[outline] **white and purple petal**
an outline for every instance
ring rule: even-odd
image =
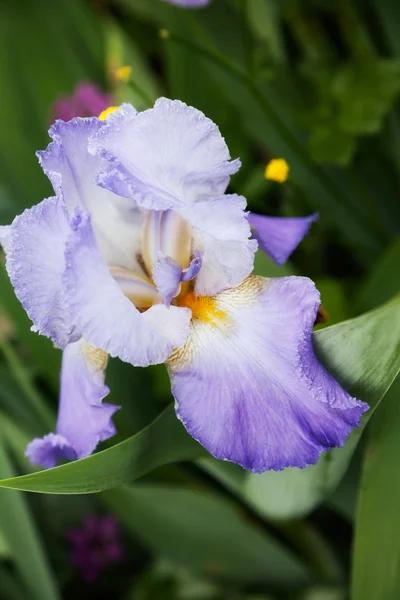
[[[279,470],[289,466],[303,468],[317,462],[322,451],[342,445],[352,429],[360,424],[360,417],[369,406],[351,397],[327,372],[313,354],[311,337],[313,325],[320,301],[319,294],[310,279],[298,277],[267,279],[251,275],[239,288],[222,293],[203,306],[203,318],[194,318],[186,346],[172,355],[169,366],[177,413],[190,434],[217,458],[229,460],[257,473],[272,469]],[[212,317],[204,319],[204,306],[214,310]]]
[[[200,111],[178,100],[159,98],[153,108],[126,119],[123,127],[116,127],[113,122],[108,123],[93,136],[90,147],[92,151],[101,155],[110,162],[109,173],[105,172],[99,176],[99,183],[117,193],[124,194],[136,201],[138,205],[149,210],[160,210],[175,209],[180,205],[222,195],[226,190],[230,176],[240,168],[240,160],[231,161],[227,146],[216,125]]]
[[[160,251],[158,260],[153,269],[152,276],[158,291],[164,299],[165,305],[169,307],[172,299],[178,295],[180,290],[181,284],[182,267],[173,259],[167,256],[163,256]]]
[[[69,307],[81,334],[92,345],[102,349],[112,356],[137,366],[145,366],[164,362],[175,348],[183,345],[188,332],[191,314],[188,309],[173,306],[169,309],[161,304],[153,306],[143,313],[139,312],[122,291],[104,262],[98,247],[88,213],[77,209],[73,226],[74,232],[70,237],[67,245],[66,256],[67,268],[64,275],[64,283],[66,288]]]
[[[310,228],[312,223],[318,219],[318,214],[316,213],[307,217],[270,217],[249,212],[248,219],[252,228],[254,238],[258,241],[259,247],[279,265],[284,264],[290,255],[307,234]]]
[[[108,387],[104,383],[104,372],[107,362],[107,354],[101,350],[92,347],[83,340],[66,346],[63,355],[61,377],[60,402],[56,432],[34,440],[29,444],[26,450],[26,455],[33,464],[39,464],[45,468],[52,468],[61,460],[73,460],[89,456],[95,449],[99,443],[113,436],[116,432],[113,422],[112,417],[119,407],[101,402],[109,393]]]
[[[142,232],[142,257],[149,274],[151,274],[159,259],[159,253],[169,257],[176,261],[183,268],[187,268],[190,263],[190,259],[192,252],[192,229],[190,225],[178,212],[171,210],[164,211],[147,211],[144,218],[144,222]]]
[[[27,210],[15,218],[11,226],[5,229],[7,234],[3,243],[7,253],[6,268],[17,297],[33,323],[32,329],[50,338],[58,347],[63,348],[70,342],[80,338],[75,329],[72,317],[66,304],[62,278],[65,268],[65,260],[64,255],[66,242],[71,231],[68,214],[61,198],[49,198]]]
[[[187,268],[183,269],[177,261],[159,252],[159,257],[157,262],[153,269],[153,279],[158,291],[164,299],[166,306],[170,306],[171,301],[181,292],[181,283],[189,282],[197,276],[202,266],[202,258],[200,252],[194,251],[194,257]]]
[[[101,157],[90,154],[88,150],[88,139],[103,127],[105,123],[95,118],[75,118],[68,122],[58,121],[50,128],[49,133],[53,140],[46,150],[37,153],[42,168],[49,178],[57,194],[63,196],[68,211],[71,215],[76,206],[83,206],[92,216],[92,222],[101,251],[107,264],[129,268],[137,268],[137,257],[140,247],[140,234],[143,218],[141,212],[132,203],[95,184],[94,180],[100,170],[106,163]],[[116,126],[122,126],[120,122],[134,114],[133,110],[116,111],[119,116],[110,115],[109,120]]]

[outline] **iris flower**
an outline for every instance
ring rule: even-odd
[[[38,152],[40,164],[52,183],[56,195],[25,211],[9,226],[0,228],[0,237],[7,255],[6,267],[16,294],[33,323],[33,328],[63,350],[59,415],[56,432],[31,442],[26,453],[32,462],[50,468],[61,459],[75,459],[91,455],[98,443],[116,433],[111,419],[118,407],[102,402],[109,391],[103,380],[108,355],[141,367],[165,362],[169,371],[177,415],[189,433],[217,458],[229,460],[257,473],[289,466],[304,467],[317,462],[321,452],[343,444],[350,431],[357,425],[367,405],[350,396],[319,362],[312,347],[312,331],[321,299],[312,281],[304,277],[264,278],[251,274],[258,245],[279,263],[283,263],[316,218],[281,219],[248,214],[244,197],[225,193],[231,177],[240,167],[240,160],[231,160],[226,143],[215,125],[199,111],[180,102],[160,98],[152,109],[138,113],[129,105],[123,105],[104,119],[76,118],[67,123],[59,121],[49,130],[53,141],[44,152]]]
[[[164,0],[164,1],[174,5],[181,6],[187,8],[194,8],[203,7],[209,4],[211,0]]]

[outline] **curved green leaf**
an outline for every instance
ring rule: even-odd
[[[400,547],[399,543],[400,527],[399,505],[400,501],[400,479],[398,475],[398,459],[400,451],[400,378],[399,376],[379,410],[372,426],[366,450],[357,514],[353,566],[353,600],[390,600],[400,597]]]
[[[350,321],[317,332],[314,337],[316,350],[323,361],[351,393],[370,404],[371,410],[364,415],[362,427],[352,432],[344,446],[323,454],[318,464],[303,470],[290,468],[280,472],[270,472],[259,475],[250,474],[245,481],[245,491],[247,499],[262,513],[271,518],[284,519],[297,517],[305,515],[330,494],[339,483],[348,465],[366,424],[393,381],[400,369],[400,298],[376,310]]]

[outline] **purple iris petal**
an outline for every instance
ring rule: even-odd
[[[102,351],[89,346],[86,342],[80,341],[67,346],[63,354],[59,410],[56,434],[49,434],[40,439],[33,440],[26,449],[26,455],[33,464],[39,464],[46,468],[54,467],[60,459],[72,460],[85,457],[92,453],[100,441],[104,441],[115,434],[115,428],[112,422],[112,417],[119,407],[102,402],[103,398],[108,395],[109,391],[108,387],[104,385],[104,370],[107,360],[107,355]]]
[[[253,213],[249,213],[248,219],[253,229],[253,237],[259,242],[259,247],[279,265],[284,264],[288,258],[308,232],[312,223],[318,219],[318,214],[316,213],[307,217],[296,217],[292,218],[280,217],[271,217],[260,215]]]
[[[179,211],[190,222],[193,228],[193,246],[202,253],[202,268],[196,279],[195,290],[198,295],[213,295],[226,289],[235,287],[249,275],[253,269],[254,255],[257,249],[257,241],[249,239],[251,232],[245,211],[246,201],[244,197],[233,194],[198,202],[190,206],[186,206]]]
[[[113,104],[112,96],[103,92],[94,83],[82,81],[78,84],[71,96],[65,96],[61,97],[54,103],[53,110],[53,116],[52,120],[61,119],[64,121],[68,121],[75,117],[96,117],[104,110],[108,107]]]
[[[202,257],[199,251],[195,250],[193,254],[194,254],[194,258],[191,262],[188,268],[182,270],[181,278],[181,282],[187,282],[195,278],[198,274],[202,266]]]
[[[90,583],[95,581],[108,566],[115,564],[121,561],[124,554],[120,531],[116,520],[112,515],[103,516],[89,515],[85,520],[81,527],[70,531],[67,536],[71,546],[71,551],[70,560],[79,570],[83,578]]]
[[[84,338],[95,347],[101,348],[114,357],[118,357],[137,366],[145,366],[164,362],[168,357],[174,348],[182,346],[186,338],[190,321],[190,311],[184,308],[176,307],[168,308],[160,304],[151,307],[146,312],[140,313],[124,294],[112,276],[100,253],[91,224],[89,215],[81,210],[77,210],[73,226],[75,234],[70,236],[66,252],[67,268],[64,275],[64,281],[68,303],[78,328]]]
[[[162,0],[164,1],[174,5],[180,6],[188,8],[196,8],[203,7],[209,4],[211,0]]]
[[[164,299],[165,305],[169,307],[172,299],[179,293],[182,271],[182,267],[172,258],[163,256],[160,252],[158,261],[154,267],[152,273],[154,282],[156,285],[157,289]]]
[[[229,177],[240,168],[240,160],[231,161],[227,146],[216,125],[202,113],[180,101],[161,98],[155,104],[154,108],[142,112],[126,121],[123,128],[116,127],[110,122],[92,138],[92,148],[112,162],[111,169],[114,176],[119,169],[121,180],[125,181],[127,195],[137,201],[138,205],[149,210],[165,210],[224,193],[229,182]],[[102,177],[99,182],[114,191],[121,192],[120,181],[116,190],[113,186],[113,178]]]
[[[321,452],[335,446],[341,446],[354,426],[358,426],[363,412],[368,409],[367,405],[351,397],[325,370],[314,355],[311,342],[312,328],[320,301],[319,294],[310,279],[298,277],[267,279],[251,276],[236,289],[226,291],[215,298],[215,308],[211,302],[202,306],[202,315],[209,306],[209,319],[195,318],[184,350],[171,357],[169,366],[178,415],[191,435],[207,448],[217,458],[230,460],[257,474],[269,469],[278,470],[290,466],[302,468],[317,462]]]
[[[82,206],[90,213],[97,240],[104,258],[108,264],[121,266],[132,269],[137,268],[136,257],[140,249],[140,230],[143,219],[141,213],[132,203],[96,185],[94,179],[99,170],[104,167],[105,161],[98,156],[91,155],[88,150],[88,139],[105,124],[95,118],[87,119],[77,118],[67,123],[59,121],[50,128],[49,134],[54,141],[43,151],[37,153],[42,168],[51,181],[57,195],[62,195],[68,210],[72,214],[76,206]],[[136,112],[128,105],[123,105],[123,110],[116,112],[120,115],[112,118],[120,124],[126,116]]]
[[[10,227],[6,228],[7,234],[4,245],[7,252],[7,271],[17,296],[33,323],[33,329],[50,338],[58,346],[63,348],[70,342],[80,338],[73,326],[72,319],[65,302],[62,278],[65,267],[64,253],[66,241],[71,230],[66,210],[62,200],[55,198],[50,198],[18,215]]]

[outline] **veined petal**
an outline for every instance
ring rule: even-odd
[[[100,169],[106,164],[100,156],[94,156],[88,152],[88,138],[105,125],[96,118],[75,118],[68,122],[58,121],[50,128],[49,133],[53,140],[45,151],[37,153],[42,168],[49,178],[57,194],[62,194],[71,215],[76,206],[81,206],[91,213],[93,225],[102,254],[107,263],[132,269],[138,268],[137,258],[140,248],[140,234],[143,218],[141,212],[131,202],[112,193],[95,184],[94,180]],[[118,111],[119,116],[110,115],[109,122],[121,124],[121,120],[131,117],[131,112]]]
[[[177,413],[190,434],[218,458],[233,461],[247,469],[259,473],[269,469],[280,470],[288,466],[303,468],[317,462],[321,452],[335,446],[341,446],[353,427],[358,426],[361,415],[369,407],[350,396],[316,359],[311,342],[312,328],[319,305],[319,294],[310,279],[299,277],[272,279],[250,276],[237,289],[224,292],[215,298],[182,300],[182,304],[191,308],[193,313],[193,323],[185,347],[171,355],[169,366]]]
[[[98,179],[100,184],[117,193],[122,193],[135,200],[139,206],[151,210],[165,210],[175,208],[180,204],[188,204],[223,194],[228,186],[230,176],[240,168],[240,161],[231,161],[227,146],[216,125],[201,112],[180,101],[161,98],[155,103],[154,108],[142,112],[126,121],[123,127],[115,127],[111,122],[92,136],[91,148],[111,162],[109,175],[106,170]],[[125,192],[123,192],[123,181],[125,185]]]
[[[318,219],[318,214],[316,213],[307,217],[271,217],[260,215],[253,213],[249,213],[248,219],[253,230],[253,237],[259,242],[259,247],[279,265],[284,264],[288,258],[308,232],[312,223]]]
[[[4,246],[7,252],[6,268],[16,295],[33,323],[32,329],[48,337],[58,346],[63,348],[70,342],[79,339],[72,322],[71,315],[65,302],[64,288],[62,278],[65,267],[64,253],[67,240],[71,231],[67,213],[62,200],[58,198],[50,198],[27,210],[15,218],[11,226],[7,227]]]
[[[48,434],[42,438],[33,440],[26,449],[26,455],[33,464],[39,464],[46,468],[54,467],[58,461],[63,459],[72,460],[89,456],[95,449],[99,442],[107,439],[117,433],[112,422],[112,416],[120,407],[101,402],[109,392],[109,388],[104,385],[104,371],[108,358],[106,353],[89,345],[82,340],[66,347],[63,354],[59,411],[56,434]]]
[[[251,233],[245,210],[246,204],[245,198],[237,195],[226,195],[215,199],[197,203],[189,207],[180,208],[180,212],[191,224],[193,228],[193,248],[201,252],[202,258],[202,267],[196,279],[195,288],[196,294],[212,296],[226,289],[238,286],[253,270],[254,256],[257,249],[257,242],[250,239]]]
[[[64,278],[69,306],[82,335],[90,344],[102,349],[112,356],[137,366],[146,366],[164,362],[175,348],[184,344],[188,331],[190,319],[190,311],[179,307],[173,307],[169,309],[162,305],[155,305],[141,314],[124,294],[106,266],[97,245],[89,215],[78,210],[73,224],[74,234],[70,236],[66,253],[67,267]]]

